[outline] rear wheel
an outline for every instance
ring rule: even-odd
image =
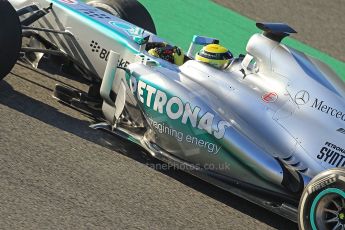
[[[345,169],[333,169],[323,172],[318,175],[308,184],[303,193],[300,201],[299,210],[299,218],[298,220],[300,229],[305,230],[311,230],[328,229],[341,230],[345,229]]]
[[[0,1],[0,80],[6,76],[11,70],[15,64],[19,56],[20,51],[22,42],[21,33],[21,25],[19,19],[15,10],[12,6],[8,1]]]
[[[94,7],[116,16],[122,19],[142,28],[155,34],[156,34],[156,29],[152,18],[146,8],[140,3],[136,0],[90,0],[86,3]]]

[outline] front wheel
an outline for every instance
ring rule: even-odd
[[[153,20],[151,16],[147,10],[141,3],[136,0],[89,0],[85,3],[94,7],[104,11],[120,18],[142,28],[152,33],[156,34],[156,29]]]
[[[335,230],[345,230],[345,169],[336,168],[338,169],[331,169],[323,172],[318,175],[308,184],[303,193],[300,201],[298,218],[299,228],[303,230],[326,230],[330,229]]]
[[[0,1],[0,80],[6,76],[11,70],[15,64],[19,56],[20,51],[22,42],[21,32],[21,25],[19,19],[15,10],[11,4],[7,1]]]

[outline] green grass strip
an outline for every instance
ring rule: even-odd
[[[159,36],[168,40],[171,42],[180,46],[187,51],[193,35],[203,35],[211,37],[219,38],[222,44],[230,49],[236,55],[241,53],[245,53],[245,49],[247,42],[252,34],[260,32],[256,27],[254,21],[226,8],[214,3],[209,0],[173,0],[169,1],[165,0],[139,0],[150,12],[155,22]],[[306,53],[323,61],[332,67],[345,82],[345,63],[338,60],[303,43],[291,38],[286,38],[283,43]]]

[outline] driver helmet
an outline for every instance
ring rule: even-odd
[[[203,62],[211,65],[219,69],[224,69],[228,67],[233,57],[232,53],[226,48],[218,44],[210,44],[205,46],[196,54],[195,59],[195,60]]]

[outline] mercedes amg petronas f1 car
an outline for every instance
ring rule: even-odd
[[[76,0],[12,0],[0,2],[0,25],[2,32],[0,36],[0,78],[6,76],[18,59],[27,62],[34,68],[39,67],[42,57],[59,57],[65,60],[63,70],[83,75],[90,83],[90,92],[83,92],[60,85],[56,86],[54,96],[70,106],[82,107],[91,111],[101,111],[104,122],[91,126],[96,129],[102,129],[125,138],[142,147],[154,157],[197,176],[213,184],[299,223],[300,229],[345,229],[345,111],[345,84],[330,68],[320,61],[281,43],[282,39],[295,31],[284,23],[257,23],[257,27],[262,30],[263,34],[255,34],[249,39],[245,54],[234,58],[225,69],[218,69],[194,59],[196,48],[203,45],[220,43],[217,39],[195,35],[181,66],[149,54],[148,49],[153,44],[166,41],[155,35],[155,26],[149,14],[141,4],[133,0],[95,0],[84,3]]]

